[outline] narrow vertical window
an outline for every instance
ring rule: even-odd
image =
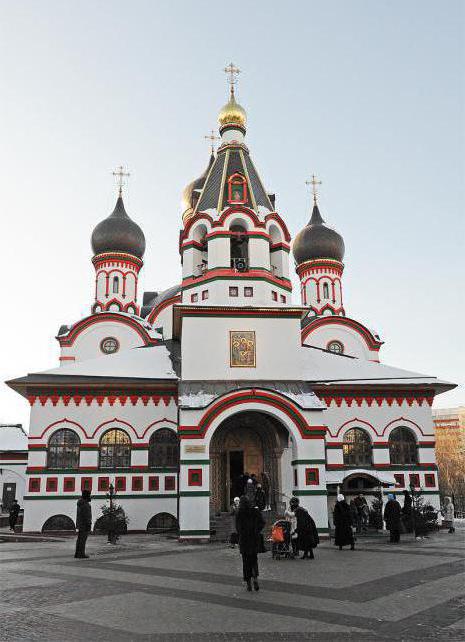
[[[329,288],[328,283],[324,283],[323,288],[323,298],[328,299],[329,299]]]
[[[119,291],[119,279],[116,275],[114,278],[113,276],[113,294],[117,294]]]

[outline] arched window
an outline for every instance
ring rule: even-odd
[[[114,428],[108,431],[103,435],[100,441],[99,454],[99,469],[126,468],[130,466],[131,456],[131,444],[129,436],[123,430]]]
[[[247,200],[247,186],[246,179],[242,175],[238,174],[233,174],[228,180],[228,201],[231,203],[245,203]]]
[[[357,466],[370,466],[372,463],[372,444],[369,435],[363,430],[359,428],[354,428],[349,430],[345,433],[343,445],[343,457],[344,465]]]
[[[329,299],[329,286],[327,282],[326,281],[323,285],[323,298],[328,299]]]
[[[201,276],[208,270],[208,250],[207,229],[205,225],[198,225],[195,229],[192,237],[195,242],[193,249],[193,272],[194,276]]]
[[[283,265],[284,265],[283,258],[285,253],[282,248],[282,236],[280,231],[276,225],[271,225],[269,230],[270,238],[270,265],[272,273],[275,276],[282,277],[284,272]]]
[[[166,468],[177,467],[179,463],[179,444],[177,435],[172,429],[160,429],[152,434],[149,443],[149,467],[154,468],[162,467]]]
[[[60,429],[53,433],[48,443],[47,458],[47,467],[53,469],[77,469],[79,466],[80,440],[77,434],[72,429]]]
[[[153,516],[149,521],[147,527],[147,531],[151,533],[161,533],[176,532],[178,528],[178,522],[176,518],[172,515],[168,513],[159,513]]]
[[[403,465],[406,464],[413,464],[417,463],[417,445],[414,433],[408,427],[397,427],[390,433],[389,440],[390,463]]]
[[[68,515],[59,514],[51,517],[46,520],[42,527],[42,532],[48,532],[53,531],[57,532],[62,531],[75,531],[75,525],[72,519]]]
[[[119,291],[119,278],[120,277],[116,276],[114,277],[113,278],[113,286],[112,290],[113,294],[117,294]]]
[[[239,272],[244,272],[248,270],[248,238],[246,233],[247,231],[242,225],[236,224],[231,226],[230,231],[233,233],[230,238],[230,245],[231,267]]]

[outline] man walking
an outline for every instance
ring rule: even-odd
[[[78,534],[76,543],[75,558],[86,559],[90,557],[85,554],[85,549],[86,541],[92,525],[92,515],[90,503],[91,499],[91,495],[89,490],[82,490],[82,496],[77,503],[77,508],[76,527],[78,531]]]
[[[15,499],[14,499],[11,505],[9,512],[9,526],[11,531],[14,531],[18,518],[20,510],[20,506],[17,500]]]

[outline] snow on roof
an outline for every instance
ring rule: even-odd
[[[390,384],[394,383],[401,384],[434,384],[442,387],[453,388],[455,384],[439,380],[435,377],[386,365],[376,362],[339,355],[316,348],[304,347],[303,370],[303,380],[310,382],[340,383],[347,382],[355,382],[359,384]]]
[[[165,345],[152,346],[154,347],[135,348],[87,360],[41,372],[42,375],[53,375],[89,377],[113,377],[151,379],[178,379],[173,369],[169,353]]]
[[[0,451],[25,451],[28,447],[28,436],[20,425],[16,426],[0,426]]]

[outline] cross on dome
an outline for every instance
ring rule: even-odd
[[[119,189],[119,195],[121,198],[122,194],[122,189],[125,184],[124,178],[130,176],[130,173],[124,171],[124,166],[121,165],[114,171],[112,173],[113,176],[117,177],[117,182]]]
[[[221,140],[221,137],[217,136],[214,134],[214,130],[211,130],[211,134],[209,135],[205,135],[204,137],[205,139],[210,141],[211,149],[211,154],[214,154],[215,150],[215,141],[217,141]]]
[[[241,73],[241,70],[237,67],[232,62],[224,68],[224,72],[228,75],[228,82],[230,85],[230,91],[232,97],[234,94],[234,86],[238,80],[237,76]]]
[[[307,185],[311,185],[312,187],[313,201],[316,206],[317,203],[317,197],[318,195],[317,186],[322,184],[322,181],[318,180],[314,174],[312,174],[312,177],[310,181],[305,181],[306,186]]]

